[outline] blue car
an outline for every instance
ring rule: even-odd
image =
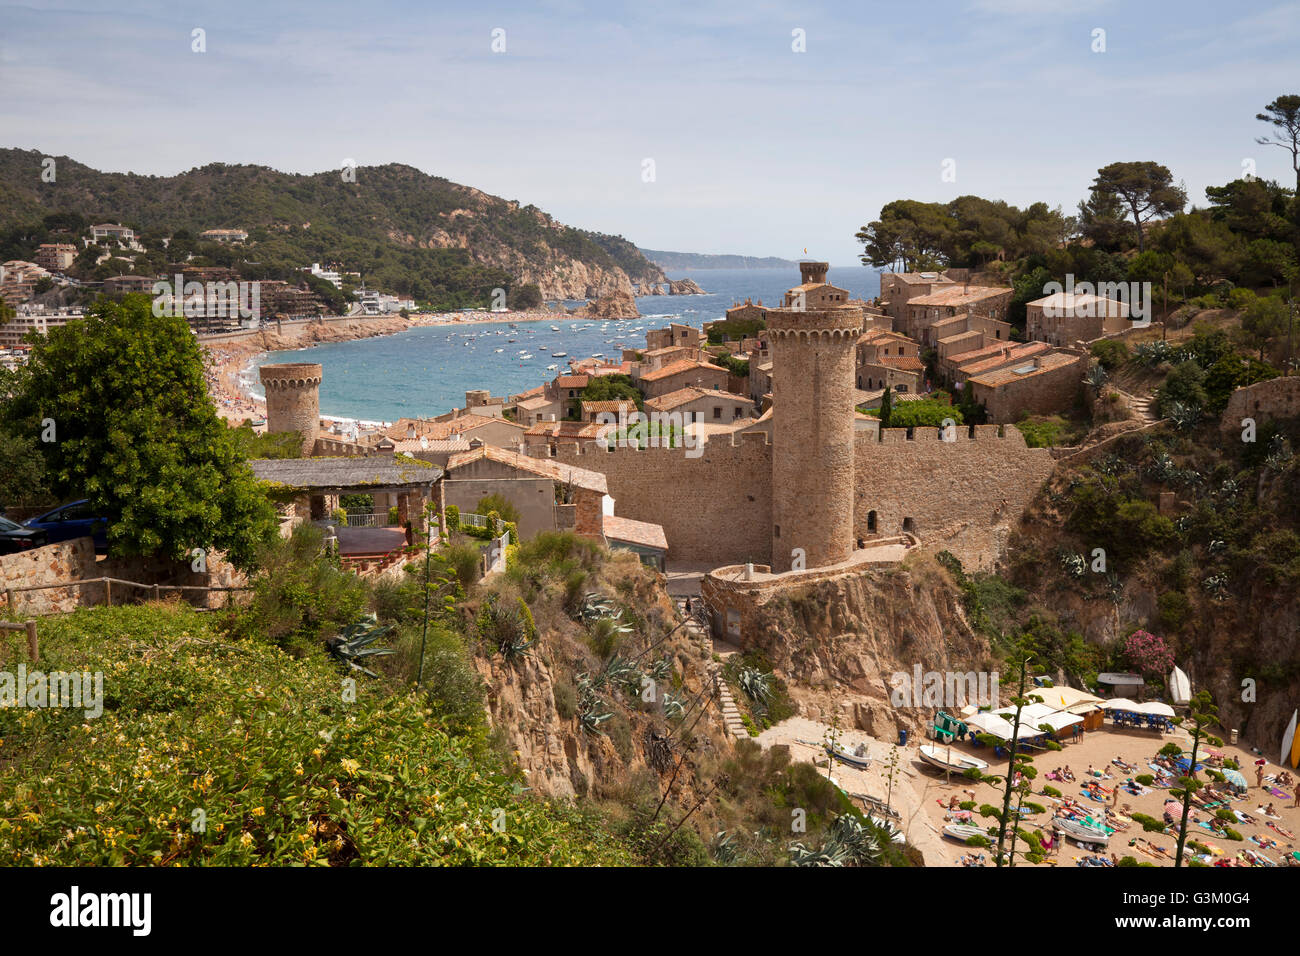
[[[102,552],[107,550],[107,519],[94,514],[87,500],[83,499],[61,506],[22,523],[25,527],[45,531],[48,544],[88,536],[93,538],[96,551]]]

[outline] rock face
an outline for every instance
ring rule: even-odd
[[[917,700],[898,707],[890,700],[895,673],[907,674],[909,689],[916,664],[925,672],[992,672],[994,660],[986,641],[972,631],[960,607],[960,598],[946,574],[930,559],[919,556],[900,567],[821,581],[771,600],[760,609],[760,635],[755,644],[790,688],[791,697],[800,704],[804,716],[828,721],[836,711],[850,725],[883,740],[894,740],[902,727],[915,734],[928,725],[937,707]]]
[[[577,310],[573,314],[581,317],[606,319],[625,318],[634,318],[640,315],[634,299],[630,293],[618,291],[601,296],[583,307]]]
[[[687,278],[686,279],[643,282],[638,285],[636,295],[686,295],[707,294],[694,280]]]

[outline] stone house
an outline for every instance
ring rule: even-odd
[[[681,360],[669,364],[651,372],[641,374],[638,383],[647,398],[659,396],[690,386],[720,390],[725,390],[728,383],[728,370],[713,365],[689,360]]]
[[[1127,303],[1095,295],[1061,292],[1026,303],[1026,338],[1060,346],[1072,346],[1093,341],[1109,334],[1121,331],[1129,327],[1129,309]]]
[[[909,301],[916,297],[928,295],[941,288],[953,285],[953,280],[937,271],[913,273],[882,273],[880,277],[881,284],[880,307],[890,319],[894,330],[901,331],[905,328],[907,320],[907,308]]]
[[[646,331],[646,346],[649,351],[676,346],[688,346],[698,348],[706,342],[706,335],[699,329],[678,323],[671,323],[668,328]]]
[[[985,373],[1023,361],[1036,355],[1046,354],[1052,348],[1045,343],[1034,342],[1030,343],[996,343],[982,349],[950,356],[939,361],[939,373],[953,384],[962,384],[972,376]]]
[[[689,386],[670,393],[647,399],[645,403],[646,412],[677,413],[683,415],[683,422],[700,422],[716,424],[725,424],[754,416],[754,404],[747,396],[724,391]]]
[[[1026,413],[1033,415],[1051,415],[1068,411],[1078,399],[1087,363],[1086,355],[1053,350],[1045,354],[1035,355],[1022,362],[973,376],[965,383],[973,400],[984,405],[991,423],[1002,424],[1016,422]]]
[[[936,342],[930,330],[935,323],[965,312],[977,313],[998,320],[1004,320],[1014,291],[1008,288],[977,286],[961,286],[954,284],[926,295],[914,297],[907,302],[905,327],[900,331],[932,348]]]

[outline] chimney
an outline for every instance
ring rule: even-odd
[[[416,438],[416,426],[412,423],[408,423],[406,431],[406,436],[408,440],[412,440]]]

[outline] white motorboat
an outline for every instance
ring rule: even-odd
[[[987,762],[947,747],[943,747],[932,745],[922,745],[919,749],[919,755],[923,762],[938,769],[953,773],[963,773],[970,769],[982,771],[987,770],[989,766]]]

